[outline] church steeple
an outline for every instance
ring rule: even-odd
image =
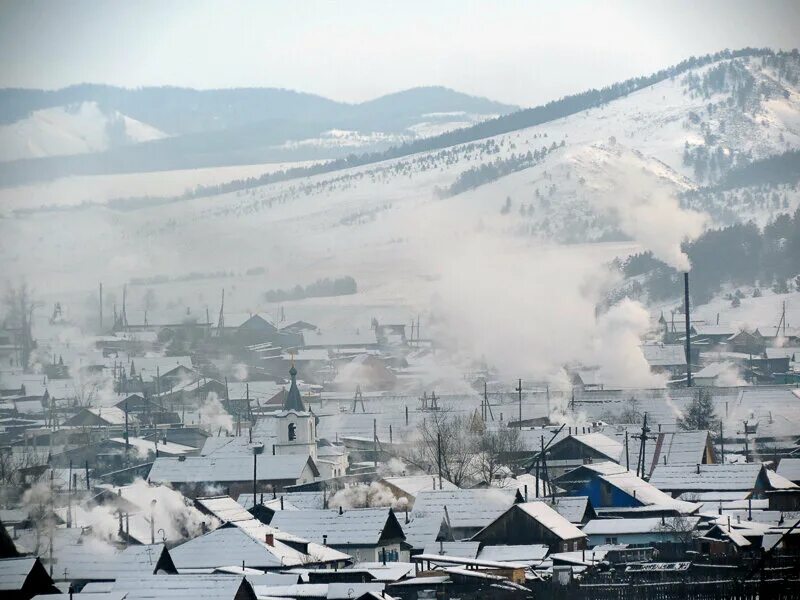
[[[292,364],[289,372],[291,379],[291,384],[289,390],[285,396],[283,408],[285,410],[292,410],[300,412],[305,412],[305,408],[296,382],[297,371],[294,365],[293,357],[292,360]]]

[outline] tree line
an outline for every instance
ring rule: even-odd
[[[337,296],[355,294],[357,291],[357,284],[354,278],[350,276],[344,276],[344,277],[333,279],[326,278],[318,280],[305,286],[297,285],[289,289],[275,289],[267,291],[264,295],[266,301],[271,302],[280,302],[307,298]]]
[[[800,272],[800,208],[793,215],[781,214],[761,229],[751,222],[708,231],[692,242],[684,243],[683,248],[691,262],[691,294],[693,302],[704,303],[708,301],[719,291],[723,284],[742,285],[771,286],[776,293],[784,293],[798,285],[797,277]],[[681,273],[653,256],[650,251],[631,256],[619,265],[626,277],[647,275],[642,286],[652,300],[663,300],[677,296],[681,289]]]

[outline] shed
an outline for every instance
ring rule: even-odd
[[[28,600],[39,594],[50,594],[58,592],[46,570],[38,558],[31,557],[12,558],[0,559],[0,594],[4,599],[13,600]]]

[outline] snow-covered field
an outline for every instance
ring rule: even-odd
[[[61,208],[86,204],[103,204],[109,200],[134,196],[143,197],[177,196],[198,186],[216,185],[238,179],[244,179],[295,167],[312,165],[312,162],[274,163],[193,169],[90,176],[72,176],[34,184],[0,188],[0,214],[10,211]]]

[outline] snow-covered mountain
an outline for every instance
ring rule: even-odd
[[[167,137],[164,133],[153,127],[116,111],[104,111],[94,102],[82,102],[77,104],[53,107],[34,111],[26,117],[18,121],[0,126],[0,161],[5,161],[100,152],[121,145],[152,141]]]

